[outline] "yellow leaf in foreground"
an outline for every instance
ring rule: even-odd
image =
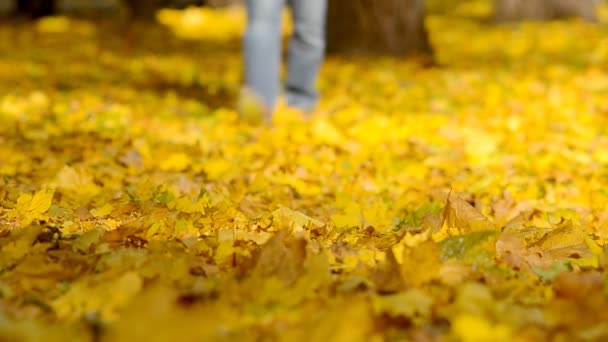
[[[481,317],[468,314],[464,314],[455,318],[452,323],[454,333],[461,341],[466,342],[511,341],[512,339],[510,330],[508,326],[501,324],[495,325]]]
[[[72,286],[68,292],[51,303],[52,307],[59,318],[77,318],[90,311],[100,310],[101,316],[106,319],[115,318],[118,309],[123,308],[141,289],[143,285],[143,281],[139,275],[133,272],[127,272],[117,279],[112,281],[103,281],[98,284],[89,284],[87,280],[76,283]]]
[[[160,342],[176,340],[181,341],[201,341],[252,340],[245,338],[239,339],[238,330],[244,330],[247,326],[246,320],[240,318],[238,310],[233,306],[221,301],[186,307],[180,305],[177,290],[156,284],[152,284],[135,297],[121,313],[120,319],[108,325],[107,329],[104,333],[104,339],[108,341],[125,342],[137,341]]]
[[[311,322],[299,329],[285,332],[281,337],[279,341],[322,341],[345,342],[370,341],[371,334],[373,327],[371,311],[367,302],[361,299],[354,299],[343,303],[335,304],[328,310],[312,316]]]
[[[0,269],[4,270],[7,267],[11,265],[16,261],[21,259],[31,251],[31,247],[33,243],[42,231],[42,227],[38,225],[31,225],[31,226],[16,230],[12,235],[12,241],[4,241],[0,246]]]
[[[393,317],[402,317],[419,320],[425,319],[430,317],[433,300],[430,296],[421,290],[416,288],[400,293],[384,296],[376,296],[373,301],[374,309],[377,313],[385,313]]]
[[[37,192],[33,195],[27,193],[21,194],[17,201],[16,207],[10,212],[10,216],[17,217],[19,218],[21,226],[27,226],[35,220],[41,218],[43,214],[47,212],[51,205],[53,200],[54,190],[44,189]]]
[[[439,245],[435,242],[430,240],[422,243],[414,247],[405,247],[403,250],[403,256],[400,269],[401,269],[401,274],[405,283],[415,286],[423,284],[438,277],[439,272],[441,265]]]

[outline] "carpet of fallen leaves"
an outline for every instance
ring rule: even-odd
[[[241,11],[164,11],[159,20],[168,26],[149,26],[110,20],[51,18],[34,23],[0,23],[0,341],[237,341],[260,340],[311,341],[475,341],[604,340],[608,338],[608,27],[573,21],[496,26],[484,21],[484,8],[474,7],[428,18],[439,66],[425,68],[415,61],[365,57],[332,57],[325,63],[321,83],[324,97],[318,112],[309,123],[287,108],[280,109],[271,127],[240,122],[232,104],[241,83],[240,36],[244,19]]]

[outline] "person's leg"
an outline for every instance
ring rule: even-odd
[[[323,61],[325,49],[325,31],[327,8],[327,0],[289,0],[291,5],[294,29],[289,45],[288,73],[286,83],[286,91],[288,105],[308,111],[315,107],[318,95],[315,86],[319,70]]]
[[[281,42],[281,16],[286,0],[247,0],[247,29],[244,37],[245,83],[246,87],[256,95],[266,105],[268,110],[272,110],[277,100],[280,84]]]

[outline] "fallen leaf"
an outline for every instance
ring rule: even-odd
[[[9,217],[18,217],[20,221],[20,225],[24,227],[36,220],[44,218],[43,214],[49,210],[53,200],[54,190],[44,189],[31,194],[25,193],[18,198],[15,208],[9,212]]]

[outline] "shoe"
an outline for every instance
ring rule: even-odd
[[[251,124],[261,124],[259,123],[271,124],[273,113],[271,109],[263,103],[263,101],[251,90],[245,87],[240,93],[237,106],[239,115],[242,120]]]

